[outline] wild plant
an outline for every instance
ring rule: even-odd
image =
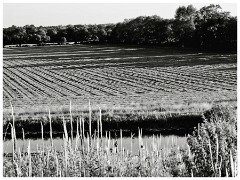
[[[236,167],[237,169],[237,128],[236,109],[229,107],[217,106],[212,109],[208,111],[203,114],[204,122],[194,131],[193,135],[188,137],[188,142],[193,158],[194,166],[192,170],[194,176],[211,176],[217,177],[226,176],[236,176],[237,174]]]

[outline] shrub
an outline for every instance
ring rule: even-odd
[[[216,106],[211,109],[203,114],[204,121],[193,133],[193,135],[189,136],[187,140],[192,154],[192,160],[194,165],[192,168],[192,172],[194,176],[208,177],[225,176],[236,176],[237,147],[237,126],[236,111],[233,107],[228,107]]]

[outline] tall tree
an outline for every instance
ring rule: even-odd
[[[195,20],[196,28],[196,32],[200,46],[206,48],[210,49],[215,48],[220,48],[220,46],[224,46],[224,45],[227,40],[227,35],[225,34],[229,34],[227,27],[229,25],[229,21],[233,20],[232,22],[235,22],[231,17],[229,12],[226,12],[222,11],[220,5],[216,5],[210,4],[212,5],[202,7],[197,13],[196,19]]]
[[[47,28],[47,36],[49,36],[51,40],[51,42],[55,42],[54,43],[58,42],[58,41],[57,37],[58,39],[57,34],[58,34],[57,29],[56,27],[51,27]]]
[[[67,41],[74,42],[76,43],[77,42],[75,34],[76,34],[76,28],[72,25],[68,25],[66,28],[66,35],[67,33],[66,38],[69,40]]]
[[[175,18],[173,25],[173,29],[175,38],[179,45],[179,46],[183,47],[187,44],[191,44],[191,40],[193,39],[195,27],[194,21],[196,12],[196,9],[191,5],[187,6],[188,7],[183,6],[179,7],[176,11]]]
[[[89,34],[88,27],[85,25],[80,25],[79,27],[78,25],[76,32],[75,31],[76,35],[76,40],[81,42],[86,41],[88,40],[89,36],[90,32]]]

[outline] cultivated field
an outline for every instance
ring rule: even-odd
[[[236,102],[237,70],[237,54],[211,53],[163,48],[147,48],[131,46],[120,46],[83,45],[79,46],[43,47],[19,48],[5,48],[3,60],[4,67],[3,74],[3,95],[5,118],[10,112],[10,102],[12,103],[16,113],[23,114],[48,112],[48,107],[51,107],[53,113],[63,112],[64,108],[69,110],[69,101],[72,101],[73,111],[81,109],[86,109],[90,98],[93,109],[97,105],[104,109],[121,109],[157,111],[160,109],[170,112],[186,113],[193,113],[200,112],[207,109],[214,103],[223,103]]]
[[[4,154],[3,163],[3,175],[13,177],[35,176],[40,177],[85,176],[158,176],[183,176],[202,177],[237,176],[237,121],[236,117],[237,85],[237,54],[211,53],[165,48],[156,48],[129,46],[78,45],[77,46],[42,47],[20,48],[5,48],[3,60],[4,68],[3,72],[4,108],[3,116],[4,124],[4,141],[10,136],[12,148],[11,152]],[[143,143],[142,133],[146,134],[148,128],[151,134],[162,132],[190,134],[186,138],[187,143],[181,148],[173,138],[170,146],[161,144],[161,135],[153,135],[150,143]],[[18,146],[19,137],[25,144],[29,137],[36,136],[40,132],[41,142],[34,148],[29,139],[26,152]],[[60,149],[56,149],[53,135],[60,132],[63,139],[63,144]],[[123,134],[131,131],[130,149],[123,147]],[[133,138],[137,138],[138,146],[133,153]],[[45,144],[44,138],[50,138],[51,145]],[[37,150],[32,152],[32,148]]]

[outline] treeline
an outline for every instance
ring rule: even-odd
[[[65,44],[66,42],[85,43],[110,43],[133,44],[155,45],[162,46],[194,47],[196,48],[213,49],[237,50],[237,17],[231,16],[229,12],[222,11],[220,5],[211,5],[202,7],[200,10],[196,10],[192,5],[179,7],[176,11],[174,19],[164,19],[158,16],[142,16],[132,19],[125,20],[121,23],[113,24],[85,25],[52,26],[44,27],[43,26],[37,27],[33,25],[27,25],[23,27],[18,27],[14,26],[3,29],[3,45],[18,44],[36,44],[43,45],[46,43],[54,43]]]

